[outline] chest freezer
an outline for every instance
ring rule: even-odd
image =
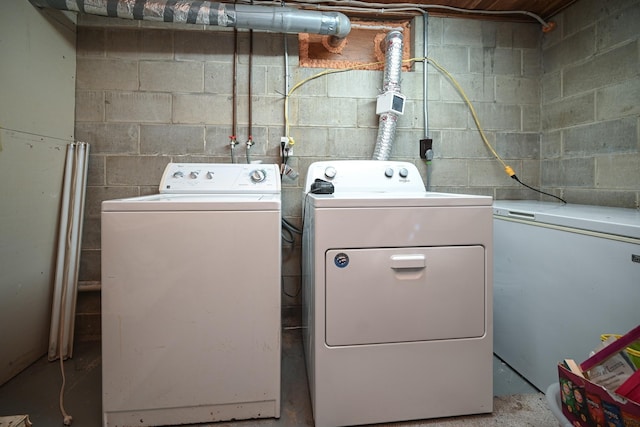
[[[622,334],[640,324],[640,211],[632,209],[526,201],[495,201],[493,206],[494,218],[494,353],[541,391],[557,380],[557,363],[565,358],[586,359],[589,352],[599,344],[599,335],[605,333]]]

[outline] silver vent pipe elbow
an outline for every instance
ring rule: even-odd
[[[349,34],[351,27],[349,18],[340,12],[326,12],[299,10],[287,7],[280,7],[258,6],[235,4],[237,5],[225,5],[230,15],[234,13],[235,21],[235,27],[239,28],[282,32],[287,33],[308,33],[324,35],[330,35],[343,38]]]
[[[400,94],[401,85],[400,83],[401,77],[403,42],[403,36],[401,32],[397,31],[391,31],[385,38],[386,49],[385,52],[385,67],[383,79],[383,93],[391,92]],[[373,156],[373,160],[389,160],[393,145],[397,122],[399,115],[392,111],[388,111],[379,115],[379,126],[377,138]]]
[[[33,5],[43,8],[45,7],[87,14],[125,19],[154,21],[230,27],[288,33],[298,33],[302,32],[333,36],[344,38],[349,34],[351,27],[349,18],[342,13],[299,10],[294,8],[217,3],[206,1],[138,0],[29,0]]]

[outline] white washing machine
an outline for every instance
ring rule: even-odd
[[[313,163],[308,170],[304,194],[303,257],[303,339],[315,427],[343,426],[492,412],[493,396],[492,326],[492,199],[488,197],[426,192],[417,168],[411,163],[390,161],[329,161]]]
[[[277,165],[223,164],[174,164],[167,165],[160,186],[160,195],[105,201],[102,205],[102,364],[103,426],[153,426],[187,424],[236,419],[280,417],[281,295],[281,270],[280,237],[281,222],[280,177]]]

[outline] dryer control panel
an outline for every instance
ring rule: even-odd
[[[312,163],[308,169],[305,187],[305,193],[310,192],[311,185],[318,179],[332,183],[336,193],[341,192],[414,192],[425,193],[424,183],[416,166],[412,163],[399,161],[363,160],[340,160],[338,161],[325,161]]]
[[[280,175],[278,166],[274,164],[204,163],[169,163],[166,167],[159,186],[159,192],[165,194],[236,194],[259,193],[281,193]]]

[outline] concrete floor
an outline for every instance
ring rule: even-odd
[[[460,426],[558,427],[558,422],[548,408],[544,395],[533,388],[496,358],[494,366],[494,410],[492,414],[420,421],[379,424],[380,427],[429,426],[455,427]],[[59,362],[49,362],[44,357],[0,388],[0,417],[23,414],[28,414],[34,427],[63,425],[63,418],[60,411],[59,396],[62,380]],[[307,384],[300,331],[296,328],[283,330],[282,364],[282,401],[281,418],[204,424],[198,426],[227,427],[313,427],[313,422]],[[73,418],[73,425],[81,427],[101,427],[101,362],[99,342],[85,342],[75,344],[73,359],[64,362],[65,382],[64,408]]]

